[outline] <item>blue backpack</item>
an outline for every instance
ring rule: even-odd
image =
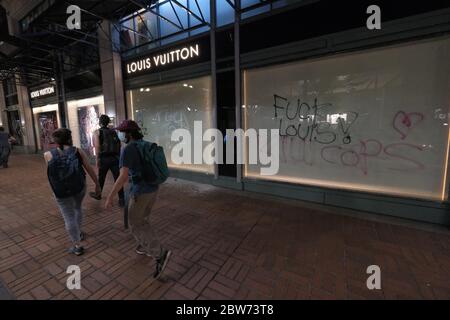
[[[164,183],[170,175],[166,159],[163,148],[155,143],[151,143],[146,141],[137,141],[133,143],[137,148],[139,152],[143,166],[142,179],[149,183],[158,185]]]
[[[82,161],[77,149],[74,147],[70,147],[61,153],[56,149],[51,149],[52,159],[49,161],[47,173],[50,184],[54,193],[57,198],[67,198],[78,194],[85,188],[85,173],[82,167]]]

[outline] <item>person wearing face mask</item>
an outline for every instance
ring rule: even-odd
[[[94,132],[94,146],[96,154],[96,166],[98,170],[98,180],[102,191],[103,189],[105,181],[108,171],[111,171],[115,182],[120,175],[119,164],[119,160],[121,148],[120,140],[116,131],[108,127],[111,119],[106,115],[101,115],[99,121],[101,128]],[[124,190],[122,189],[118,191],[119,199],[119,206],[124,207],[125,203],[124,194]],[[88,195],[97,200],[101,200],[102,196],[101,192],[99,193],[92,192]]]
[[[119,138],[128,145],[121,152],[120,163],[120,175],[108,197],[105,204],[106,210],[112,206],[113,198],[119,189],[121,189],[129,180],[130,186],[127,209],[128,209],[128,218],[132,234],[138,243],[135,252],[140,255],[145,255],[152,257],[156,260],[156,269],[153,275],[155,279],[159,278],[166,266],[171,255],[171,251],[162,246],[154,229],[151,225],[149,219],[152,209],[157,197],[159,186],[163,181],[157,179],[154,167],[149,166],[147,154],[142,150],[159,150],[154,153],[153,160],[164,158],[160,163],[164,162],[164,166],[159,167],[163,173],[167,166],[162,148],[153,143],[145,141],[140,128],[136,122],[131,120],[124,120],[120,126],[116,128],[119,132]]]
[[[127,138],[125,132],[120,132],[119,130],[118,135],[119,139],[122,143],[126,144],[127,142]]]

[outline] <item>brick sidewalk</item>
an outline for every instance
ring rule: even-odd
[[[450,299],[450,234],[444,231],[433,232],[391,224],[332,214],[332,210],[295,201],[258,196],[173,179],[162,187],[151,218],[163,243],[174,251],[174,255],[161,281],[153,281],[150,276],[154,266],[150,258],[138,256],[134,253],[134,241],[131,235],[124,231],[121,212],[116,206],[111,212],[104,212],[101,203],[87,197],[84,203],[85,214],[84,228],[88,235],[85,255],[80,258],[66,254],[69,243],[61,217],[52,198],[46,177],[42,158],[38,156],[13,156],[8,170],[0,169],[0,280],[17,299],[397,299],[401,298],[426,299]],[[382,275],[382,291],[369,291],[366,286],[366,268],[373,264],[381,266]],[[67,266],[77,264],[82,270],[82,290],[69,290],[65,287]],[[8,297],[2,296],[0,284],[0,299]]]

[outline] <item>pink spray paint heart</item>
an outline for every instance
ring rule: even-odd
[[[422,121],[424,120],[424,115],[420,113],[416,112],[407,113],[403,111],[398,111],[396,115],[394,116],[393,125],[394,130],[395,130],[399,133],[402,140],[404,140],[412,129],[418,124]]]

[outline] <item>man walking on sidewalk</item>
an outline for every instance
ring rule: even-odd
[[[94,132],[94,145],[96,153],[96,166],[98,169],[98,173],[101,190],[103,190],[105,181],[108,171],[111,171],[115,182],[120,175],[119,160],[121,147],[121,143],[115,130],[108,128],[111,119],[106,115],[102,115],[99,120],[101,128]],[[125,203],[124,196],[124,190],[120,189],[118,193],[119,195],[119,206],[123,207]],[[97,200],[101,199],[102,195],[91,192],[90,196]]]
[[[11,150],[11,143],[16,140],[11,136],[11,135],[6,132],[5,132],[3,127],[0,127],[0,166],[3,166],[4,168],[8,168],[8,162]]]
[[[149,219],[153,205],[157,197],[158,188],[158,184],[164,182],[168,175],[167,164],[161,147],[143,140],[143,136],[137,123],[131,120],[126,120],[116,129],[120,132],[119,135],[121,141],[127,144],[122,153],[120,159],[120,175],[115,184],[106,201],[105,206],[107,209],[112,206],[112,201],[114,196],[125,184],[129,180],[131,184],[128,207],[129,222],[131,231],[137,242],[136,253],[140,255],[147,255],[156,259],[156,270],[153,276],[155,279],[159,278],[167,265],[172,251],[163,248],[158,239],[156,232],[150,224]]]

